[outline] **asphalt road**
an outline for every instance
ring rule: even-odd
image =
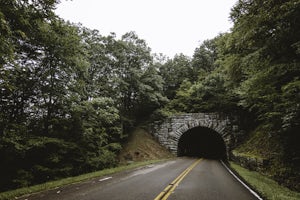
[[[86,200],[152,200],[162,198],[170,200],[230,200],[252,200],[257,199],[240,183],[231,175],[219,161],[205,159],[195,162],[198,159],[188,158],[178,158],[178,159],[159,164],[151,165],[137,169],[95,179],[81,183],[67,186],[21,198],[19,199],[26,200]]]

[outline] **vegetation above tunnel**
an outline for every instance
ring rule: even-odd
[[[244,128],[259,126],[261,132],[271,138],[279,146],[275,152],[269,152],[270,166],[284,166],[279,168],[270,167],[274,178],[295,189],[300,189],[299,180],[300,153],[298,149],[300,112],[300,2],[295,0],[281,1],[261,1],[257,0],[239,1],[232,10],[231,16],[234,26],[230,32],[222,34],[213,39],[205,41],[196,49],[192,58],[179,54],[170,59],[162,56],[153,55],[146,42],[138,37],[134,32],[126,33],[118,40],[114,34],[103,36],[98,31],[65,22],[54,14],[53,10],[58,1],[23,0],[0,1],[0,155],[1,159],[0,172],[0,188],[3,190],[30,185],[48,180],[106,168],[117,164],[116,156],[120,150],[129,128],[146,119],[160,119],[173,112],[223,112],[240,116],[245,121]]]

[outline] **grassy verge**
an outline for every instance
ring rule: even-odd
[[[53,181],[29,187],[23,188],[18,189],[1,193],[0,194],[0,200],[16,199],[14,198],[20,196],[27,194],[34,193],[59,187],[87,180],[92,178],[99,177],[119,172],[144,166],[162,161],[165,159],[160,159],[162,160],[154,160],[139,162],[133,163],[129,165],[120,166],[115,168],[107,169],[100,171],[90,173],[81,175],[74,177],[65,178],[60,180]]]
[[[278,183],[271,179],[258,173],[259,172],[250,171],[238,165],[231,162],[230,165],[239,175],[243,178],[256,190],[265,198],[263,199],[274,200],[299,200],[300,198],[300,193],[295,192],[290,190],[289,189],[282,186],[278,185]]]

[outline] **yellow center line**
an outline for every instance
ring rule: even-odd
[[[196,161],[185,170],[171,183],[153,200],[166,200],[171,194],[179,184],[190,171],[200,162],[201,162],[202,159],[199,159]]]

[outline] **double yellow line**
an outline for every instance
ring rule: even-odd
[[[184,178],[197,164],[201,162],[202,159],[199,159],[196,161],[190,166],[185,170],[171,183],[153,200],[166,200],[171,194],[179,184]]]

